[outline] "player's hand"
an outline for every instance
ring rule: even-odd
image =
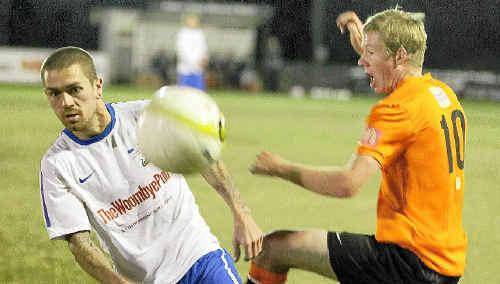
[[[352,46],[358,54],[362,54],[363,25],[361,21],[357,15],[352,11],[347,11],[340,14],[337,18],[336,23],[342,34],[344,34],[347,29],[350,35],[350,41]]]
[[[241,254],[241,250],[240,246],[242,246],[244,250],[245,255],[244,260],[247,261],[252,259],[258,255],[262,251],[263,235],[261,230],[256,223],[247,208],[241,214],[235,215],[234,226],[233,240],[234,258],[236,262],[239,260]]]
[[[267,175],[272,176],[276,174],[276,171],[281,163],[284,161],[281,157],[268,151],[264,151],[258,154],[254,163],[250,168],[250,172],[253,174],[263,175]]]

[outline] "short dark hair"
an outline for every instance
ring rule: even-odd
[[[67,68],[75,64],[79,64],[87,78],[92,82],[97,80],[97,75],[95,65],[93,58],[87,51],[83,49],[78,47],[69,46],[67,47],[63,47],[56,50],[45,59],[42,65],[41,70],[41,79],[43,84],[45,84],[45,71],[50,70],[57,70]]]

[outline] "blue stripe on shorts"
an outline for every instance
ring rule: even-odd
[[[233,260],[230,254],[225,249],[218,249],[207,254],[198,259],[178,283],[179,284],[193,284],[197,283],[210,284],[242,284],[242,281],[237,271]]]

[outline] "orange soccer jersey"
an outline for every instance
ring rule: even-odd
[[[464,271],[467,239],[462,225],[462,209],[464,186],[464,153],[467,122],[465,114],[453,91],[445,84],[432,78],[430,74],[419,77],[411,77],[406,79],[389,95],[374,106],[367,120],[367,129],[358,149],[358,154],[371,156],[379,162],[382,170],[382,180],[378,198],[376,239],[381,242],[395,243],[414,252],[430,268],[444,275],[453,276],[463,275]]]

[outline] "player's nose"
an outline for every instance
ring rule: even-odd
[[[73,96],[70,95],[66,92],[62,92],[60,96],[61,96],[61,103],[63,107],[73,106],[72,105],[74,104],[74,100]]]
[[[358,66],[363,66],[364,68],[366,64],[366,60],[365,62],[363,55],[361,55],[357,62]]]

